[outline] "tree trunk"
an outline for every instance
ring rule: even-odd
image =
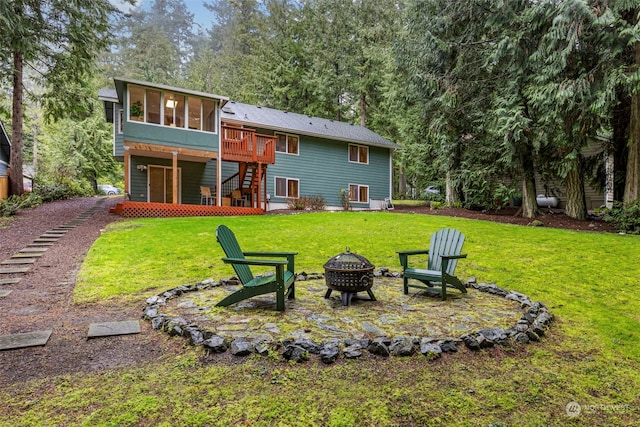
[[[447,205],[452,205],[460,202],[459,193],[453,183],[451,176],[451,172],[449,169],[446,173],[445,194],[445,200]]]
[[[628,154],[624,196],[624,205],[627,206],[636,200],[640,198],[640,92],[637,92],[632,95],[631,106],[631,111],[629,131]],[[634,61],[636,65],[640,65],[640,43],[636,42],[634,46]]]
[[[13,55],[14,57],[13,89],[12,126],[12,133],[10,163],[11,170],[10,179],[10,193],[14,195],[22,195],[24,191],[23,182],[23,80],[23,53],[15,51]]]
[[[585,192],[584,189],[584,180],[582,162],[582,155],[580,154],[573,160],[573,164],[565,179],[565,187],[567,192],[566,215],[576,219],[585,220],[587,216]]]
[[[533,218],[539,214],[536,198],[535,173],[533,158],[533,153],[531,145],[527,143],[521,157],[521,167],[523,171],[522,190],[522,216],[526,218]]]

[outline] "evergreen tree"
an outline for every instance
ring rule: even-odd
[[[114,9],[107,0],[77,0],[73,2],[58,0],[13,0],[0,2],[0,19],[3,29],[0,33],[0,79],[12,81],[12,137],[10,189],[11,194],[23,194],[22,168],[23,164],[23,98],[25,66],[36,71],[46,89],[45,105],[48,113],[54,118],[69,113],[82,113],[87,106],[83,98],[73,91],[59,90],[67,85],[85,81],[91,71],[97,53],[107,47],[109,31],[108,16]]]

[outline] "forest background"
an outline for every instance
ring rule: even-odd
[[[546,183],[560,183],[566,193],[566,215],[583,220],[587,215],[584,186],[605,187],[605,154],[615,158],[614,198],[629,207],[640,199],[640,39],[638,0],[568,0],[564,1],[498,0],[455,1],[427,0],[205,0],[200,2],[214,17],[208,25],[195,20],[189,1],[153,0],[124,14],[108,1],[13,0],[0,3],[0,91],[0,116],[12,137],[11,165],[18,170],[23,163],[33,166],[36,186],[58,185],[79,193],[96,192],[98,182],[118,182],[122,172],[112,156],[112,132],[96,94],[100,88],[113,86],[113,77],[124,77],[229,96],[232,100],[364,125],[401,146],[394,156],[394,197],[414,197],[428,185],[441,186],[447,203],[473,208],[491,206],[497,198],[521,197],[523,216],[537,215],[535,174]],[[23,193],[22,175],[11,176],[11,194]],[[586,158],[582,150],[588,143],[597,145],[597,155]]]

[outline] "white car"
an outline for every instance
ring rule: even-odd
[[[428,186],[424,191],[426,192],[424,193],[436,194],[440,194],[440,190],[437,187],[433,186]]]
[[[98,186],[98,190],[102,193],[108,195],[115,195],[120,194],[120,189],[112,185],[108,184],[99,184]]]

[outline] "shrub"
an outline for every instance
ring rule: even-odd
[[[342,206],[343,206],[344,210],[349,210],[351,206],[350,203],[350,196],[349,189],[340,189],[339,194]]]
[[[15,213],[22,209],[27,209],[34,208],[42,204],[42,199],[37,194],[31,193],[25,193],[21,196],[13,195],[5,200],[0,201],[0,216],[6,217],[10,216],[15,215]]]
[[[326,205],[325,199],[321,196],[317,195],[313,196],[311,196],[307,198],[306,199],[307,208],[313,210],[324,210]]]
[[[604,220],[613,224],[617,231],[632,234],[640,234],[640,199],[633,202],[625,208],[620,202],[615,202],[613,208],[606,213],[603,218]]]
[[[289,209],[294,210],[304,210],[306,207],[306,203],[304,198],[298,198],[296,199],[287,199],[287,205]]]
[[[321,196],[311,196],[309,197],[303,197],[296,199],[288,199],[287,202],[288,208],[292,210],[324,210],[325,206],[325,199]]]
[[[430,208],[431,210],[435,210],[442,209],[444,206],[444,202],[432,201],[430,203]]]
[[[33,189],[34,193],[40,196],[43,202],[48,202],[92,195],[92,190],[81,185],[66,185],[50,182],[37,182]]]

